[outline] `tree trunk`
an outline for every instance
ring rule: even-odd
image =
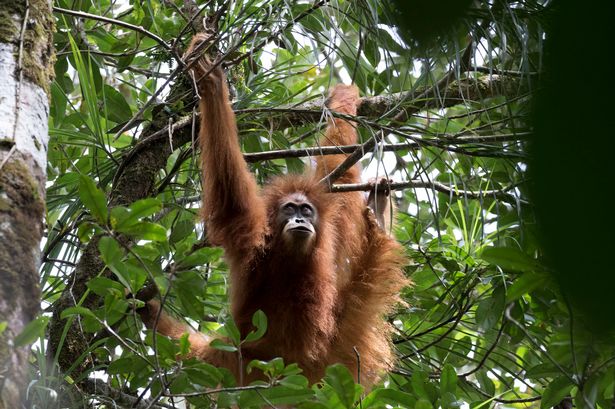
[[[46,160],[48,133],[48,89],[53,71],[53,55],[52,36],[54,28],[50,2],[46,0],[1,2],[0,7],[0,409],[23,407],[26,399],[25,391],[28,385],[28,367],[29,345],[23,345],[28,338],[16,339],[26,325],[36,317],[40,307],[40,297],[38,268],[40,263],[40,243],[42,235],[45,204]]]

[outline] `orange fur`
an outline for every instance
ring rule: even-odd
[[[200,141],[203,172],[203,213],[211,242],[224,247],[231,274],[231,298],[232,314],[243,336],[252,330],[251,317],[258,308],[267,314],[269,326],[263,339],[242,346],[243,362],[239,362],[237,354],[215,350],[209,347],[207,338],[191,335],[191,354],[218,366],[226,367],[245,383],[255,379],[255,373],[247,378],[244,369],[249,360],[283,357],[286,363],[297,362],[312,383],[323,377],[326,365],[344,363],[356,377],[359,372],[355,346],[360,356],[361,383],[370,387],[391,365],[390,326],[383,318],[398,301],[398,291],[408,283],[401,270],[407,261],[401,246],[380,229],[360,192],[337,194],[326,193],[318,181],[345,159],[345,155],[318,157],[316,171],[303,175],[289,175],[276,178],[261,191],[242,158],[234,115],[228,100],[228,91],[222,71],[217,67],[209,76],[201,78],[210,64],[203,58],[194,70],[201,98],[201,116]],[[301,258],[281,251],[280,234],[275,229],[275,218],[282,200],[295,192],[303,193],[317,210],[316,237],[310,256]],[[357,142],[356,124],[338,118],[330,120],[321,145],[343,145]],[[354,116],[359,98],[357,87],[338,85],[330,93],[330,109]],[[157,329],[160,333],[176,338],[187,329],[163,313]],[[359,183],[360,170],[357,164],[338,180],[343,183]],[[157,312],[159,307],[150,303],[149,316]],[[192,47],[201,40],[197,35]],[[151,327],[151,317],[145,322]]]

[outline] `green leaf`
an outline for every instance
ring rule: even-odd
[[[187,220],[181,220],[173,226],[173,229],[169,238],[169,243],[174,244],[182,240],[187,237],[194,232],[195,228],[194,222]]]
[[[150,216],[161,210],[162,204],[160,200],[153,198],[149,198],[136,201],[127,208],[119,206],[111,210],[112,226],[118,231],[123,231],[137,224],[142,218]]]
[[[180,337],[179,341],[180,353],[181,355],[185,355],[189,353],[190,351],[190,345],[189,338],[190,334],[189,333],[185,333]]]
[[[86,176],[82,175],[80,176],[79,191],[79,195],[82,202],[99,223],[106,224],[107,218],[107,213],[106,196],[101,190],[97,188],[93,180]]]
[[[492,294],[478,304],[476,311],[476,322],[482,330],[488,330],[494,327],[497,322],[499,321],[503,314],[505,307],[505,295],[503,287],[499,286],[494,290]]]
[[[101,257],[107,266],[115,275],[123,286],[134,293],[140,289],[148,275],[135,260],[122,261],[124,254],[117,241],[109,236],[105,236],[100,239],[99,246]]]
[[[20,334],[15,337],[14,342],[15,346],[18,347],[29,345],[33,342],[39,337],[43,337],[45,333],[45,329],[49,321],[50,317],[46,316],[38,316],[27,324],[21,332]]]
[[[367,36],[365,43],[364,49],[364,53],[370,64],[374,67],[376,67],[380,61],[380,56],[379,45],[376,38],[375,40],[372,36]]]
[[[222,340],[218,338],[216,338],[210,342],[210,347],[223,351],[230,352],[236,352],[238,348],[233,345],[226,343]]]
[[[302,373],[302,369],[296,363],[292,363],[284,367],[284,368],[281,373],[282,376],[286,376],[295,375]]]
[[[300,159],[296,158],[286,158],[285,160],[289,173],[303,173],[305,165],[304,164]]]
[[[112,270],[120,280],[122,282],[128,283],[127,287],[135,294],[144,284],[148,276],[147,270],[144,267],[139,261],[133,258],[130,258],[123,263],[119,263],[113,266]]]
[[[293,389],[300,390],[308,387],[309,383],[306,377],[301,375],[291,375],[281,379],[278,384],[288,387],[289,389]]]
[[[108,374],[128,374],[134,371],[135,363],[135,359],[132,357],[124,357],[116,360],[110,363],[108,369]]]
[[[247,373],[251,373],[254,368],[260,369],[263,373],[269,377],[273,377],[276,376],[282,372],[284,368],[284,364],[283,359],[278,357],[273,359],[269,361],[259,360],[251,360],[246,369]]]
[[[51,98],[50,115],[54,120],[54,125],[59,126],[57,125],[61,124],[64,117],[68,100],[64,91],[60,86],[56,80],[51,85],[50,92],[51,90]]]
[[[536,380],[548,377],[555,377],[561,373],[559,369],[550,362],[544,362],[546,363],[541,363],[532,367],[526,371],[526,377]]]
[[[388,31],[382,28],[377,28],[377,34],[378,44],[388,50],[393,51],[397,53],[403,53],[408,51],[398,43],[391,35]]]
[[[481,254],[481,258],[491,264],[497,265],[507,271],[526,272],[531,272],[542,269],[539,262],[516,248],[509,248],[487,247]]]
[[[121,123],[130,119],[132,112],[130,107],[126,101],[123,95],[114,88],[109,85],[105,84],[103,88],[104,96],[105,108],[106,117],[112,121],[117,123]],[[101,97],[103,97],[101,92]]]
[[[69,307],[62,311],[61,316],[62,320],[75,315],[80,315],[85,317],[89,317],[96,318],[96,315],[90,309],[83,307],[76,306],[72,307]]]
[[[56,186],[61,186],[67,188],[77,188],[81,178],[79,174],[75,172],[67,172],[58,178],[55,183]]]
[[[569,395],[571,390],[574,386],[571,381],[567,376],[561,376],[551,381],[551,382],[544,391],[541,401],[540,409],[549,409],[558,404],[567,396]]]
[[[165,362],[167,366],[175,365],[176,361],[176,355],[179,351],[174,342],[174,341],[167,337],[151,331],[148,331],[145,340],[146,344],[153,348],[154,346],[153,337],[156,336],[156,344],[158,356]]]
[[[489,378],[486,371],[481,370],[477,372],[476,373],[476,377],[479,382],[480,385],[484,392],[485,392],[490,396],[494,396],[496,391],[494,382]]]
[[[128,208],[121,206],[116,206],[110,210],[110,222],[112,229],[117,230],[117,225],[129,225],[124,221],[130,217],[130,212]]]
[[[362,404],[363,408],[377,407],[380,408],[388,406],[398,407],[413,408],[416,404],[416,399],[411,394],[397,390],[388,388],[380,388],[372,391],[368,396],[363,399]]]
[[[313,397],[314,393],[311,389],[305,388],[298,389],[293,387],[279,386],[278,386],[267,389],[261,389],[257,391],[253,390],[245,391],[240,394],[239,401],[239,407],[243,408],[254,407],[259,408],[263,407],[287,405],[296,405],[309,400]]]
[[[125,317],[126,311],[129,305],[129,304],[126,298],[122,296],[120,299],[117,294],[105,296],[104,309],[104,319],[109,325],[113,325],[121,319]]]
[[[536,289],[544,287],[549,281],[549,275],[529,272],[523,274],[515,279],[512,285],[506,290],[506,303],[509,303],[518,299],[524,295],[530,293]]]
[[[183,259],[179,261],[177,268],[181,270],[196,266],[200,266],[217,259],[221,257],[222,251],[220,248],[202,248],[191,254]]]
[[[230,341],[235,345],[240,345],[241,339],[239,330],[234,321],[232,317],[229,316],[225,322],[223,329],[222,327],[222,332],[229,337]]]
[[[222,379],[222,374],[220,370],[212,365],[202,362],[201,362],[196,365],[184,368],[185,372],[193,383],[201,386],[210,387],[214,387],[220,384],[220,382]]]
[[[444,409],[457,409],[461,407],[463,402],[458,400],[454,394],[450,392],[442,392],[441,396],[439,401],[440,405],[438,405]]]
[[[574,398],[574,402],[577,408],[584,409],[595,409],[597,406],[596,401],[604,396],[606,391],[602,390],[605,387],[602,385],[605,375],[601,373],[595,373],[585,381],[583,390],[576,394]],[[611,408],[615,400],[611,400]]]
[[[72,54],[72,62],[77,71],[78,75],[82,98],[82,102],[87,114],[86,123],[95,135],[97,140],[102,140],[104,132],[102,128],[99,103],[96,88],[101,89],[101,77],[99,68],[92,56],[80,52],[79,47],[70,33],[66,34],[70,42]]]
[[[133,224],[115,227],[117,231],[134,237],[138,239],[146,240],[150,240],[158,242],[165,242],[167,239],[166,233],[166,229],[162,226],[158,224],[149,222],[138,222]]]
[[[256,327],[256,331],[251,331],[245,338],[244,342],[250,342],[255,341],[261,338],[266,333],[267,327],[267,318],[265,314],[262,310],[257,310],[254,314],[252,318],[252,324]]]
[[[411,381],[412,388],[416,397],[424,399],[429,399],[429,395],[426,389],[426,385],[428,381],[428,377],[426,373],[420,370],[415,370],[412,376]]]
[[[421,398],[421,399],[418,400],[414,408],[415,409],[433,409],[433,406],[429,400]]]
[[[101,257],[107,266],[114,266],[118,264],[124,257],[124,253],[119,244],[113,237],[105,236],[100,239],[98,246],[99,250],[101,254]]]
[[[123,295],[124,291],[124,286],[118,282],[105,277],[93,277],[87,284],[87,286],[91,291],[100,296],[105,296],[109,294]]]
[[[340,399],[340,400],[346,407],[351,408],[360,395],[362,389],[360,385],[356,385],[347,367],[340,364],[335,364],[327,367],[325,377],[323,378],[326,383],[331,386]]]
[[[454,395],[456,394],[457,380],[457,375],[455,370],[451,364],[445,364],[442,370],[440,381],[440,387],[441,393],[448,392]]]

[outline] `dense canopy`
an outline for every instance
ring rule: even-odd
[[[532,100],[546,73],[545,43],[554,20],[551,2],[544,0],[456,2],[349,0],[223,0],[79,1],[54,1],[56,62],[51,92],[46,227],[41,271],[43,314],[28,327],[23,342],[35,340],[29,400],[37,407],[160,408],[209,407],[392,408],[569,408],[572,399],[577,407],[613,408],[615,346],[588,328],[581,308],[563,294],[545,257],[530,188]],[[322,382],[310,387],[297,366],[279,359],[251,364],[268,374],[269,380],[240,388],[229,373],[202,362],[176,359],[189,348],[186,339],[175,342],[145,330],[135,310],[157,290],[166,309],[202,331],[218,331],[229,338],[216,347],[239,353],[243,342],[228,312],[227,268],[221,250],[208,244],[199,216],[200,190],[195,93],[181,57],[193,34],[207,29],[216,39],[211,55],[227,72],[244,156],[260,183],[277,174],[304,170],[316,155],[355,152],[364,169],[364,185],[333,184],[332,191],[371,190],[374,178],[390,178],[398,221],[393,233],[413,262],[405,271],[414,283],[402,292],[403,303],[387,318],[395,327],[396,366],[375,389],[363,391],[343,365],[330,366]],[[361,145],[321,149],[316,144],[331,113],[323,104],[327,91],[334,83],[356,83],[363,98],[356,117]],[[266,331],[267,317],[256,315],[254,339]]]

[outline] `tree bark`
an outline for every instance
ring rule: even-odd
[[[40,259],[40,243],[42,235],[45,204],[46,161],[48,134],[47,124],[49,110],[48,89],[53,71],[53,59],[52,36],[54,28],[49,0],[3,2],[0,6],[0,358],[0,409],[23,407],[26,399],[26,389],[28,385],[28,359],[30,348],[25,337],[17,338],[27,324],[36,317],[40,308],[39,269]]]

